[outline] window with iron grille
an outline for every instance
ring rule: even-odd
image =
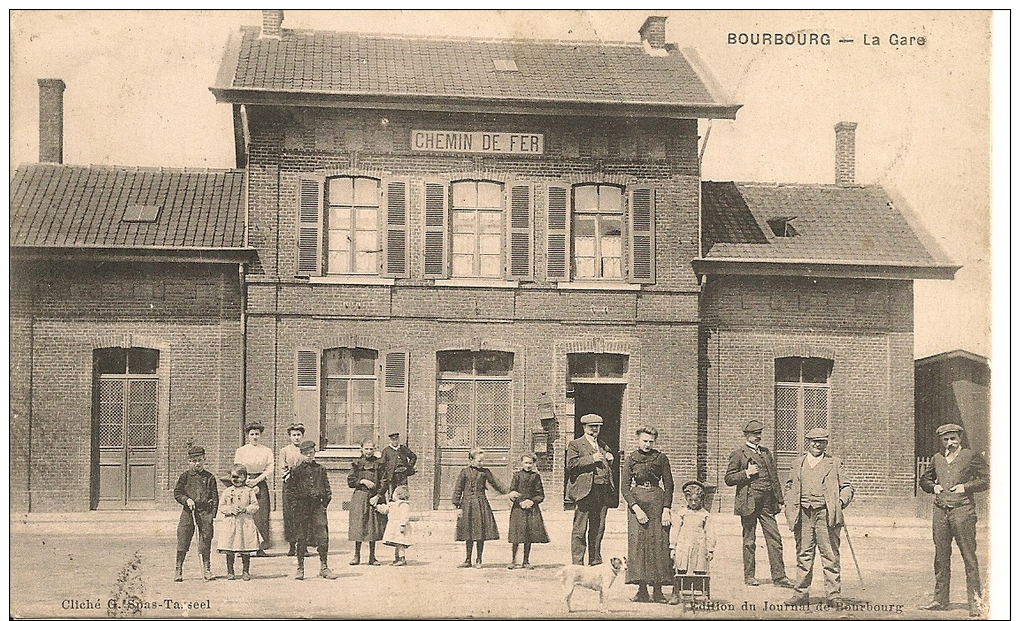
[[[327,180],[326,237],[327,274],[379,274],[380,246],[379,226],[380,222],[380,188],[378,179],[360,177],[335,177]]]
[[[322,415],[321,424],[322,448],[328,448],[358,445],[365,439],[374,439],[376,435],[378,409],[376,400],[377,364],[378,352],[362,348],[336,348],[325,350],[322,355]]]
[[[513,366],[513,354],[508,352],[484,351],[449,351],[438,353],[437,358],[439,375],[437,388],[439,411],[445,413],[440,427],[445,437],[440,440],[443,447],[457,447],[510,448],[510,426],[512,402],[511,378]]]
[[[804,450],[803,439],[806,432],[817,427],[828,427],[830,378],[834,361],[820,358],[787,357],[775,359],[775,404],[776,454],[779,459],[800,454]]]
[[[94,351],[94,370],[98,387],[97,395],[99,446],[100,450],[117,449],[156,449],[158,409],[158,380],[156,374],[159,361],[159,350],[143,348],[103,348]]]

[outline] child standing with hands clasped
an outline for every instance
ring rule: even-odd
[[[508,493],[506,487],[495,478],[491,471],[483,466],[484,452],[481,448],[474,448],[468,453],[469,465],[460,472],[453,492],[452,503],[458,509],[455,541],[465,541],[466,547],[465,561],[457,567],[466,568],[472,567],[471,556],[473,547],[477,547],[474,568],[482,568],[482,558],[485,540],[499,540],[498,528],[486,494],[486,482],[502,494]],[[520,494],[514,491],[510,496],[512,500],[517,498]]]
[[[246,485],[248,473],[244,465],[235,463],[231,468],[230,477],[231,486],[221,495],[220,506],[222,519],[216,530],[218,537],[217,550],[226,553],[227,576],[231,580],[236,579],[234,568],[235,554],[240,554],[242,561],[242,580],[250,580],[250,556],[259,550],[262,539],[253,517],[259,508],[256,489]]]
[[[536,469],[537,456],[532,453],[528,453],[521,456],[522,469],[514,473],[510,487],[511,493],[520,494],[513,501],[510,514],[508,540],[512,545],[512,559],[508,569],[512,570],[518,568],[533,569],[530,560],[531,544],[536,543],[548,543],[549,539],[539,505],[544,499],[544,490],[541,476]],[[517,565],[517,552],[520,544],[523,544],[523,564]]]
[[[670,551],[675,571],[673,594],[669,604],[676,605],[680,603],[680,577],[687,575],[708,575],[709,564],[713,557],[716,540],[714,522],[704,506],[704,485],[698,481],[692,480],[685,483],[682,487],[687,506],[684,510],[673,514],[673,519],[670,535]]]
[[[388,520],[383,539],[384,545],[394,546],[395,550],[394,562],[390,563],[394,566],[406,566],[405,550],[411,545],[409,539],[409,524],[410,516],[409,493],[407,486],[401,485],[394,488],[393,497],[388,506]]]

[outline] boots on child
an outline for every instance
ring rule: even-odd
[[[297,554],[297,571],[295,576],[295,580],[304,580],[304,564],[305,558],[303,554]]]
[[[183,582],[183,577],[182,573],[183,571],[183,564],[187,553],[179,551],[176,554],[176,564],[175,569],[174,582]]]
[[[214,580],[214,576],[211,571],[211,566],[210,555],[207,553],[201,556],[202,561],[203,565],[203,579],[206,581],[210,581]]]

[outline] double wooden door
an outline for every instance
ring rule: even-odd
[[[98,451],[98,494],[93,495],[99,508],[123,508],[133,503],[150,502],[156,499],[156,460],[158,397],[158,380],[152,376],[105,375],[97,378],[96,416],[94,420]]]

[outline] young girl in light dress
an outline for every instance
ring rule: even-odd
[[[702,483],[693,480],[685,483],[682,488],[686,501],[687,507],[673,515],[670,537],[670,550],[675,571],[673,595],[669,603],[675,605],[680,603],[680,577],[688,575],[707,575],[709,571],[709,564],[713,557],[716,540],[714,522],[704,506],[704,497],[705,489]]]
[[[253,517],[259,508],[256,489],[246,485],[248,474],[244,465],[234,463],[230,473],[230,487],[221,495],[219,506],[221,517],[216,526],[215,531],[217,538],[217,550],[226,553],[226,560],[228,579],[232,580],[236,579],[234,567],[235,554],[240,554],[242,561],[242,580],[250,580],[250,557],[259,550],[262,539]]]
[[[402,485],[395,488],[393,498],[388,504],[388,519],[383,539],[383,544],[395,547],[395,554],[392,566],[406,566],[405,550],[410,546],[410,514],[409,489]]]

